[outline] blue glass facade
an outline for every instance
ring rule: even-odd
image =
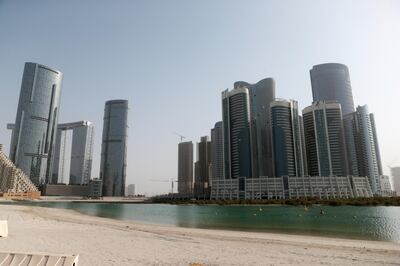
[[[28,177],[37,185],[51,182],[53,158],[54,160],[54,148],[58,119],[62,79],[62,73],[58,71],[43,65],[35,63],[26,63],[23,76],[20,95],[17,112],[15,126],[11,142],[10,157],[17,167],[23,170]]]

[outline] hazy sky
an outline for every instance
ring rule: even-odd
[[[11,133],[6,130],[6,124],[15,120],[24,62],[31,61],[51,66],[63,72],[64,78],[59,122],[90,120],[96,125],[93,176],[99,176],[99,168],[104,102],[110,99],[124,98],[130,100],[127,183],[136,183],[137,192],[151,194],[170,191],[170,183],[154,182],[150,179],[169,179],[177,176],[177,145],[179,138],[172,132],[178,132],[197,143],[202,135],[208,135],[215,122],[221,119],[221,91],[232,87],[234,81],[241,80],[253,83],[266,77],[274,77],[277,85],[276,97],[297,99],[301,108],[310,105],[312,99],[309,70],[313,65],[328,62],[344,63],[348,66],[356,105],[366,104],[375,115],[385,173],[389,173],[386,164],[400,165],[400,125],[399,121],[400,77],[400,1],[379,0],[339,1],[296,0],[290,1],[232,1],[186,1],[149,0],[137,1],[110,1],[0,0],[0,143],[4,143],[8,152]]]

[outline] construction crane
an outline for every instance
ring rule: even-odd
[[[186,137],[176,132],[173,132],[174,134],[180,137],[180,142],[184,141],[182,140],[186,138]]]
[[[152,179],[149,181],[156,182],[171,182],[171,192],[173,195],[174,191],[174,183],[177,182],[178,182],[178,180],[174,180],[172,177],[170,180],[164,179]]]

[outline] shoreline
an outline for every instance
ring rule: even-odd
[[[203,229],[147,224],[134,221],[125,221],[86,215],[73,210],[28,206],[0,205],[0,220],[8,219],[9,233],[8,238],[0,238],[0,249],[15,252],[52,253],[65,254],[80,254],[80,265],[190,265],[190,263],[199,263],[203,265],[249,265],[270,264],[290,264],[309,265],[313,264],[370,265],[389,264],[398,265],[400,261],[400,245],[392,242],[330,238],[325,237],[269,233],[231,231],[215,229]]]

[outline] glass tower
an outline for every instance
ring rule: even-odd
[[[318,101],[303,110],[303,117],[305,141],[306,145],[308,174],[311,176],[347,176],[347,164],[343,126],[342,114],[340,104],[334,101]]]
[[[343,115],[354,112],[354,105],[349,73],[348,67],[346,65],[335,63],[327,63],[325,64],[315,65],[310,71],[311,83],[312,85],[313,101],[329,100],[338,101],[341,105]]]
[[[251,140],[252,134],[250,124],[250,111],[249,90],[245,87],[240,87],[229,91],[227,90],[222,92],[223,120],[224,152],[224,177],[227,179],[235,179],[241,177],[253,178],[252,171],[252,162],[253,160],[251,147],[253,146]]]
[[[270,128],[271,128],[270,103],[275,99],[275,81],[271,78],[266,78],[254,84],[250,84],[242,81],[238,81],[234,83],[234,89],[243,88],[247,88],[249,92],[250,120],[251,133],[252,167],[253,177],[265,176],[274,177],[272,148]]]
[[[211,131],[211,157],[212,179],[223,179],[223,138],[222,121],[220,121],[216,123],[214,127]]]
[[[186,142],[180,142],[178,145],[178,193],[187,195],[192,193],[193,183],[193,143],[190,141]]]
[[[54,156],[54,146],[56,135],[60,102],[62,79],[62,72],[40,64],[27,62],[25,65],[14,129],[11,142],[10,157],[14,164],[19,168],[37,185],[51,182],[52,171],[52,167]]]
[[[300,121],[298,113],[298,105],[296,101],[289,101],[277,99],[271,103],[271,114],[272,138],[274,161],[275,174],[277,177],[290,176],[303,176],[304,172],[303,165],[302,136],[300,125]]]
[[[103,183],[103,196],[124,196],[125,192],[126,171],[127,135],[128,100],[110,100],[105,103],[101,153],[100,174],[100,178]]]

